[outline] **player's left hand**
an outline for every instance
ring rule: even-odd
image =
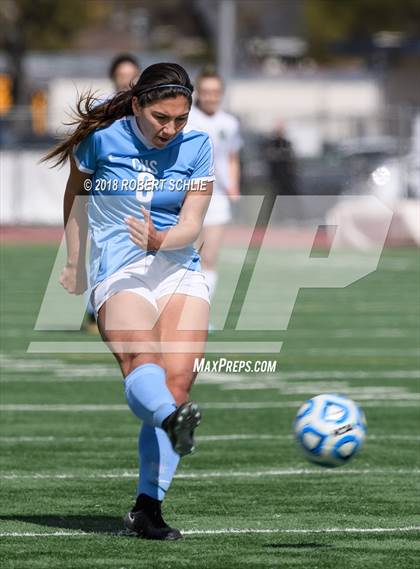
[[[141,212],[143,215],[143,219],[138,219],[130,216],[125,219],[125,223],[127,224],[130,235],[130,239],[143,250],[148,251],[157,251],[161,246],[165,232],[158,231],[155,227],[152,220],[151,221],[150,212],[143,206],[141,206]]]

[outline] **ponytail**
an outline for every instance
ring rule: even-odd
[[[70,158],[73,148],[95,130],[107,126],[116,120],[132,113],[131,103],[133,95],[131,89],[117,93],[113,98],[103,102],[98,103],[98,99],[90,91],[81,95],[76,104],[75,119],[65,124],[69,126],[77,125],[76,129],[64,140],[49,152],[41,161],[46,161],[56,158],[54,166],[62,165]]]

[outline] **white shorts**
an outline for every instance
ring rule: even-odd
[[[230,201],[228,197],[224,194],[214,193],[211,198],[208,210],[205,217],[203,225],[204,226],[216,225],[225,224],[229,222],[231,218],[231,210]]]
[[[193,271],[169,260],[162,254],[153,255],[149,254],[140,260],[125,266],[99,283],[92,291],[91,300],[96,316],[102,305],[112,296],[119,292],[126,291],[137,294],[145,298],[158,310],[157,300],[164,296],[178,293],[201,298],[210,303],[208,286],[204,274],[199,271]]]

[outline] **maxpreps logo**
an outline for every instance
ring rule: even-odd
[[[204,358],[195,358],[193,367],[193,371],[199,373],[250,373],[276,373],[277,361],[275,360],[231,360],[224,358],[212,361],[207,360]]]

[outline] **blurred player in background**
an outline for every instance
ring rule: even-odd
[[[115,92],[124,91],[128,90],[132,84],[136,83],[140,75],[141,69],[140,65],[136,57],[127,53],[117,55],[112,61],[109,70],[109,75],[115,87]]]
[[[126,528],[147,539],[174,540],[182,537],[178,530],[167,525],[162,518],[161,504],[171,483],[181,456],[190,453],[194,449],[193,432],[201,420],[198,405],[189,400],[189,392],[197,374],[193,369],[196,358],[202,357],[207,337],[209,306],[208,288],[200,267],[200,258],[193,245],[200,233],[211,195],[214,177],[211,141],[205,132],[185,128],[192,103],[193,87],[185,70],[177,64],[161,63],[146,67],[135,86],[95,105],[90,96],[79,101],[77,127],[67,138],[47,155],[45,159],[55,158],[58,164],[70,161],[71,168],[64,198],[65,231],[68,257],[59,282],[71,293],[80,294],[86,290],[85,255],[87,224],[85,206],[75,199],[89,189],[88,220],[91,233],[90,278],[92,289],[91,298],[102,337],[116,357],[125,380],[125,395],[130,409],[142,422],[138,446],[140,470],[136,504],[124,519]],[[165,351],[167,342],[178,349]],[[185,353],[180,343],[194,349]]]
[[[240,169],[239,152],[242,145],[239,122],[235,117],[221,109],[223,94],[223,81],[214,68],[205,68],[198,76],[195,83],[197,96],[189,117],[189,125],[194,128],[202,130],[208,133],[212,139],[214,152],[215,178],[213,193],[209,208],[204,221],[203,230],[200,237],[202,269],[206,277],[210,293],[210,299],[214,294],[217,283],[217,263],[225,226],[231,219],[231,202],[235,202],[240,199]]]
[[[274,131],[266,140],[264,146],[266,160],[269,166],[272,187],[274,195],[291,195],[293,196],[297,194],[296,165],[296,159],[292,143],[287,137],[284,125],[279,121]]]
[[[270,199],[269,206],[266,211],[267,215],[264,221],[266,226],[272,213],[277,196],[290,196],[287,200],[282,200],[278,220],[289,223],[302,219],[303,212],[301,210],[298,192],[297,163],[293,146],[287,135],[285,127],[282,121],[278,121],[274,130],[263,142],[263,152],[269,168],[270,176]]]
[[[134,55],[127,53],[123,53],[116,56],[111,62],[109,70],[109,76],[114,85],[114,93],[130,90],[131,86],[137,82],[141,72],[141,68],[138,60]],[[92,334],[97,334],[99,333],[93,308],[90,301],[87,303],[86,317],[83,326],[84,330]]]

